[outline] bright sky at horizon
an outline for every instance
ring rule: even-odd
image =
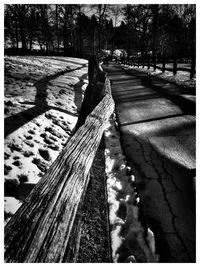
[[[121,22],[122,21],[123,21],[124,16],[121,9],[126,5],[118,4],[114,4],[116,5],[111,4],[107,4],[106,7],[106,13],[108,16],[108,18],[112,19],[113,23],[113,26],[120,26]],[[99,5],[85,4],[87,5],[83,5],[82,11],[83,9],[84,14],[90,17],[94,14],[95,16],[97,13],[97,6]]]

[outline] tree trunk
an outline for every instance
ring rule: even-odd
[[[23,53],[26,53],[27,48],[25,34],[23,29],[21,29],[21,34],[22,48]]]
[[[130,7],[127,3],[127,8],[126,6],[127,10],[127,26],[126,41],[126,45],[127,55],[130,56],[130,31],[129,33],[130,27]]]
[[[18,26],[17,13],[15,9],[15,28],[16,42],[16,47],[18,51],[19,45],[19,41],[18,30]]]
[[[67,34],[65,29],[63,32],[63,37],[64,41],[63,39],[64,49],[64,55],[67,55],[69,47],[68,45]]]
[[[57,43],[57,51],[59,54],[59,43],[60,45],[59,35],[58,20],[58,5],[56,5],[56,29]]]
[[[156,4],[154,5],[153,6],[153,52],[152,50],[153,54],[153,58],[154,72],[156,69],[156,65],[157,49],[157,39],[158,23],[158,5]]]
[[[25,19],[26,11],[26,7],[25,5],[21,5],[20,7],[19,5],[19,17],[20,15],[19,19],[20,31],[22,46],[22,49],[23,53],[26,53],[27,49],[26,36],[26,23]]]
[[[82,28],[80,20],[81,14],[81,5],[79,5],[79,48],[80,56],[82,56]]]

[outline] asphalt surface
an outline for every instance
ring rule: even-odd
[[[194,98],[194,92],[186,88],[182,88],[154,77],[149,78],[146,74],[133,70],[126,72],[119,66],[114,63],[105,68],[111,81],[112,93],[116,107],[116,114],[120,132],[122,146],[127,159],[131,165],[135,175],[137,188],[140,198],[142,209],[149,225],[155,235],[157,252],[160,256],[160,262],[176,263],[179,262],[196,262],[196,253],[196,193],[195,188],[196,164],[195,157],[196,145],[195,141],[196,123]]]

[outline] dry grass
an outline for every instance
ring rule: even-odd
[[[83,207],[82,208],[82,221],[81,236],[79,253],[77,261],[79,263],[102,263],[111,262],[110,249],[108,216],[105,180],[105,167],[104,148],[104,144],[102,140],[93,163],[91,170],[91,178],[86,194]]]

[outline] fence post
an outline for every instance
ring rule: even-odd
[[[178,58],[174,57],[173,62],[173,75],[176,75],[177,73],[177,59]]]
[[[195,56],[192,56],[191,61],[191,66],[190,75],[190,79],[194,78],[195,68],[196,63],[196,59]]]
[[[163,56],[162,69],[163,74],[165,71],[165,57]]]
[[[81,108],[80,114],[76,125],[75,132],[84,124],[87,117],[101,100],[105,94],[105,88],[104,84],[105,82],[106,76],[105,72],[101,69],[99,62],[95,56],[93,56],[89,59],[88,68],[89,83],[85,91],[84,99]]]

